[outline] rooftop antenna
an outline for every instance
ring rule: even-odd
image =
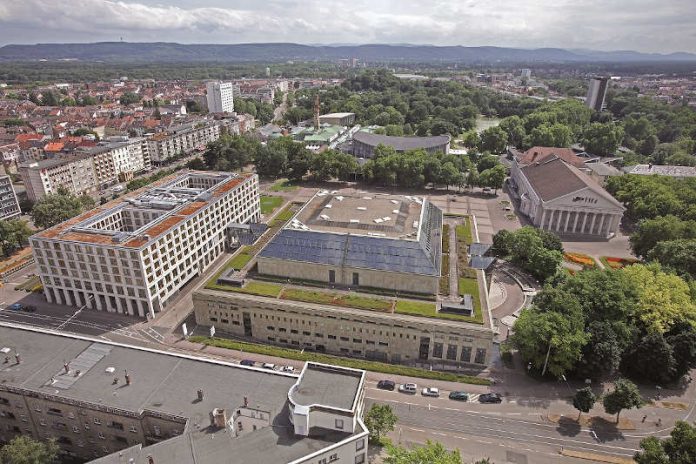
[[[314,105],[314,129],[317,130],[319,129],[320,103],[320,98],[318,93],[316,94]]]

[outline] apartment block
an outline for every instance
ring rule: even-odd
[[[230,223],[245,223],[258,221],[260,215],[258,176],[193,171],[169,176],[147,189],[127,195],[37,234],[29,238],[47,301],[142,317],[151,317],[164,310],[168,301],[188,282],[205,271],[225,249],[225,227]]]
[[[203,150],[208,143],[217,140],[220,136],[220,125],[215,122],[210,122],[181,125],[164,132],[158,133],[147,139],[147,153],[152,163],[156,165],[161,163],[177,155],[184,153],[188,153],[196,149]]]
[[[234,93],[233,84],[230,82],[208,82],[206,85],[207,96],[206,94],[208,109],[210,113],[234,112],[233,97]]]
[[[298,375],[137,347],[131,347],[85,337],[48,333],[42,330],[9,327],[0,325],[0,336],[7,367],[0,371],[0,441],[6,442],[22,434],[37,440],[55,439],[61,450],[61,462],[84,461],[100,464],[177,464],[227,462],[235,455],[234,462],[309,464],[336,462],[355,464],[367,463],[367,432],[363,420],[365,371],[308,362]]]
[[[6,176],[0,176],[0,219],[4,220],[16,218],[20,216],[21,212],[17,198],[10,177],[5,175]]]
[[[95,172],[101,189],[118,182],[124,182],[132,180],[136,173],[148,170],[151,168],[149,157],[147,154],[147,149],[143,150],[143,145],[148,146],[144,142],[145,138],[136,138],[121,142],[104,143],[84,151],[90,154],[94,157],[94,162]]]
[[[73,155],[31,162],[20,165],[19,173],[24,182],[29,200],[34,202],[46,195],[54,193],[61,187],[76,195],[96,193],[99,189],[99,183],[94,165],[93,156],[87,153],[80,153]]]

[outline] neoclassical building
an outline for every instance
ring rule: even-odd
[[[567,163],[558,157],[553,156],[526,165],[514,162],[511,170],[510,189],[513,196],[520,200],[520,212],[528,217],[534,226],[555,232],[561,235],[590,236],[598,238],[611,238],[618,229],[625,208],[596,182],[577,168]]]

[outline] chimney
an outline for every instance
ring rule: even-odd
[[[217,428],[225,428],[227,425],[227,414],[225,409],[221,408],[215,408],[211,411],[210,416],[211,422],[211,426]]]
[[[15,355],[16,363],[19,364],[21,363],[21,358],[19,354],[20,353],[16,353]]]
[[[202,401],[204,397],[204,394],[202,389],[198,389],[197,394],[198,401]]]
[[[248,407],[248,397],[246,396],[244,396],[244,401],[243,403],[244,407]]]
[[[131,379],[127,371],[128,370],[124,370],[125,374],[125,379],[126,385],[130,385],[131,383]]]
[[[69,372],[69,364],[66,362],[64,362],[64,369],[66,374],[70,373]]]

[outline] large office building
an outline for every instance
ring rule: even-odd
[[[217,82],[213,81],[206,84],[208,109],[210,113],[230,113],[234,111],[233,96],[234,90],[232,82]]]
[[[520,200],[520,212],[527,216],[535,227],[555,232],[560,235],[584,236],[605,239],[615,235],[618,229],[625,209],[621,203],[613,197],[596,182],[576,167],[555,156],[548,156],[539,161],[524,165],[514,162],[511,169],[510,188],[512,196]]]
[[[378,145],[382,145],[393,148],[398,152],[421,149],[429,153],[435,153],[439,152],[447,154],[449,152],[450,140],[450,136],[446,135],[423,137],[408,136],[406,137],[390,136],[375,134],[363,131],[358,131],[353,135],[352,142],[352,154],[359,158],[372,158],[374,155],[374,150]]]
[[[98,464],[215,464],[229,462],[252,464],[312,464],[332,462],[358,464],[367,463],[367,430],[363,422],[365,371],[307,362],[299,375],[129,346],[82,337],[0,326],[3,351],[9,359],[0,374],[0,440],[5,443],[22,434],[37,440],[55,439],[61,450],[63,462],[86,461]]]
[[[366,287],[435,295],[438,291],[440,272],[443,215],[440,209],[420,197],[375,194],[365,195],[331,193],[322,190],[313,197],[258,255],[258,274],[314,281],[352,288]]]
[[[588,91],[585,102],[586,106],[596,111],[601,112],[605,106],[605,99],[608,86],[609,78],[605,77],[601,77],[599,78],[592,78],[589,83]]]
[[[10,177],[6,175],[0,177],[0,219],[5,220],[17,218],[21,215],[21,211],[19,205]]]
[[[260,216],[257,175],[239,175],[232,173],[184,172],[164,179],[146,190],[127,195],[32,236],[30,242],[47,301],[142,317],[151,317],[164,309],[167,303],[186,283],[206,270],[225,249],[225,229],[229,223],[256,222]]]
[[[343,112],[339,113],[330,113],[319,116],[319,120],[320,124],[326,124],[338,126],[352,126],[355,122],[356,117],[355,113],[349,112]]]

